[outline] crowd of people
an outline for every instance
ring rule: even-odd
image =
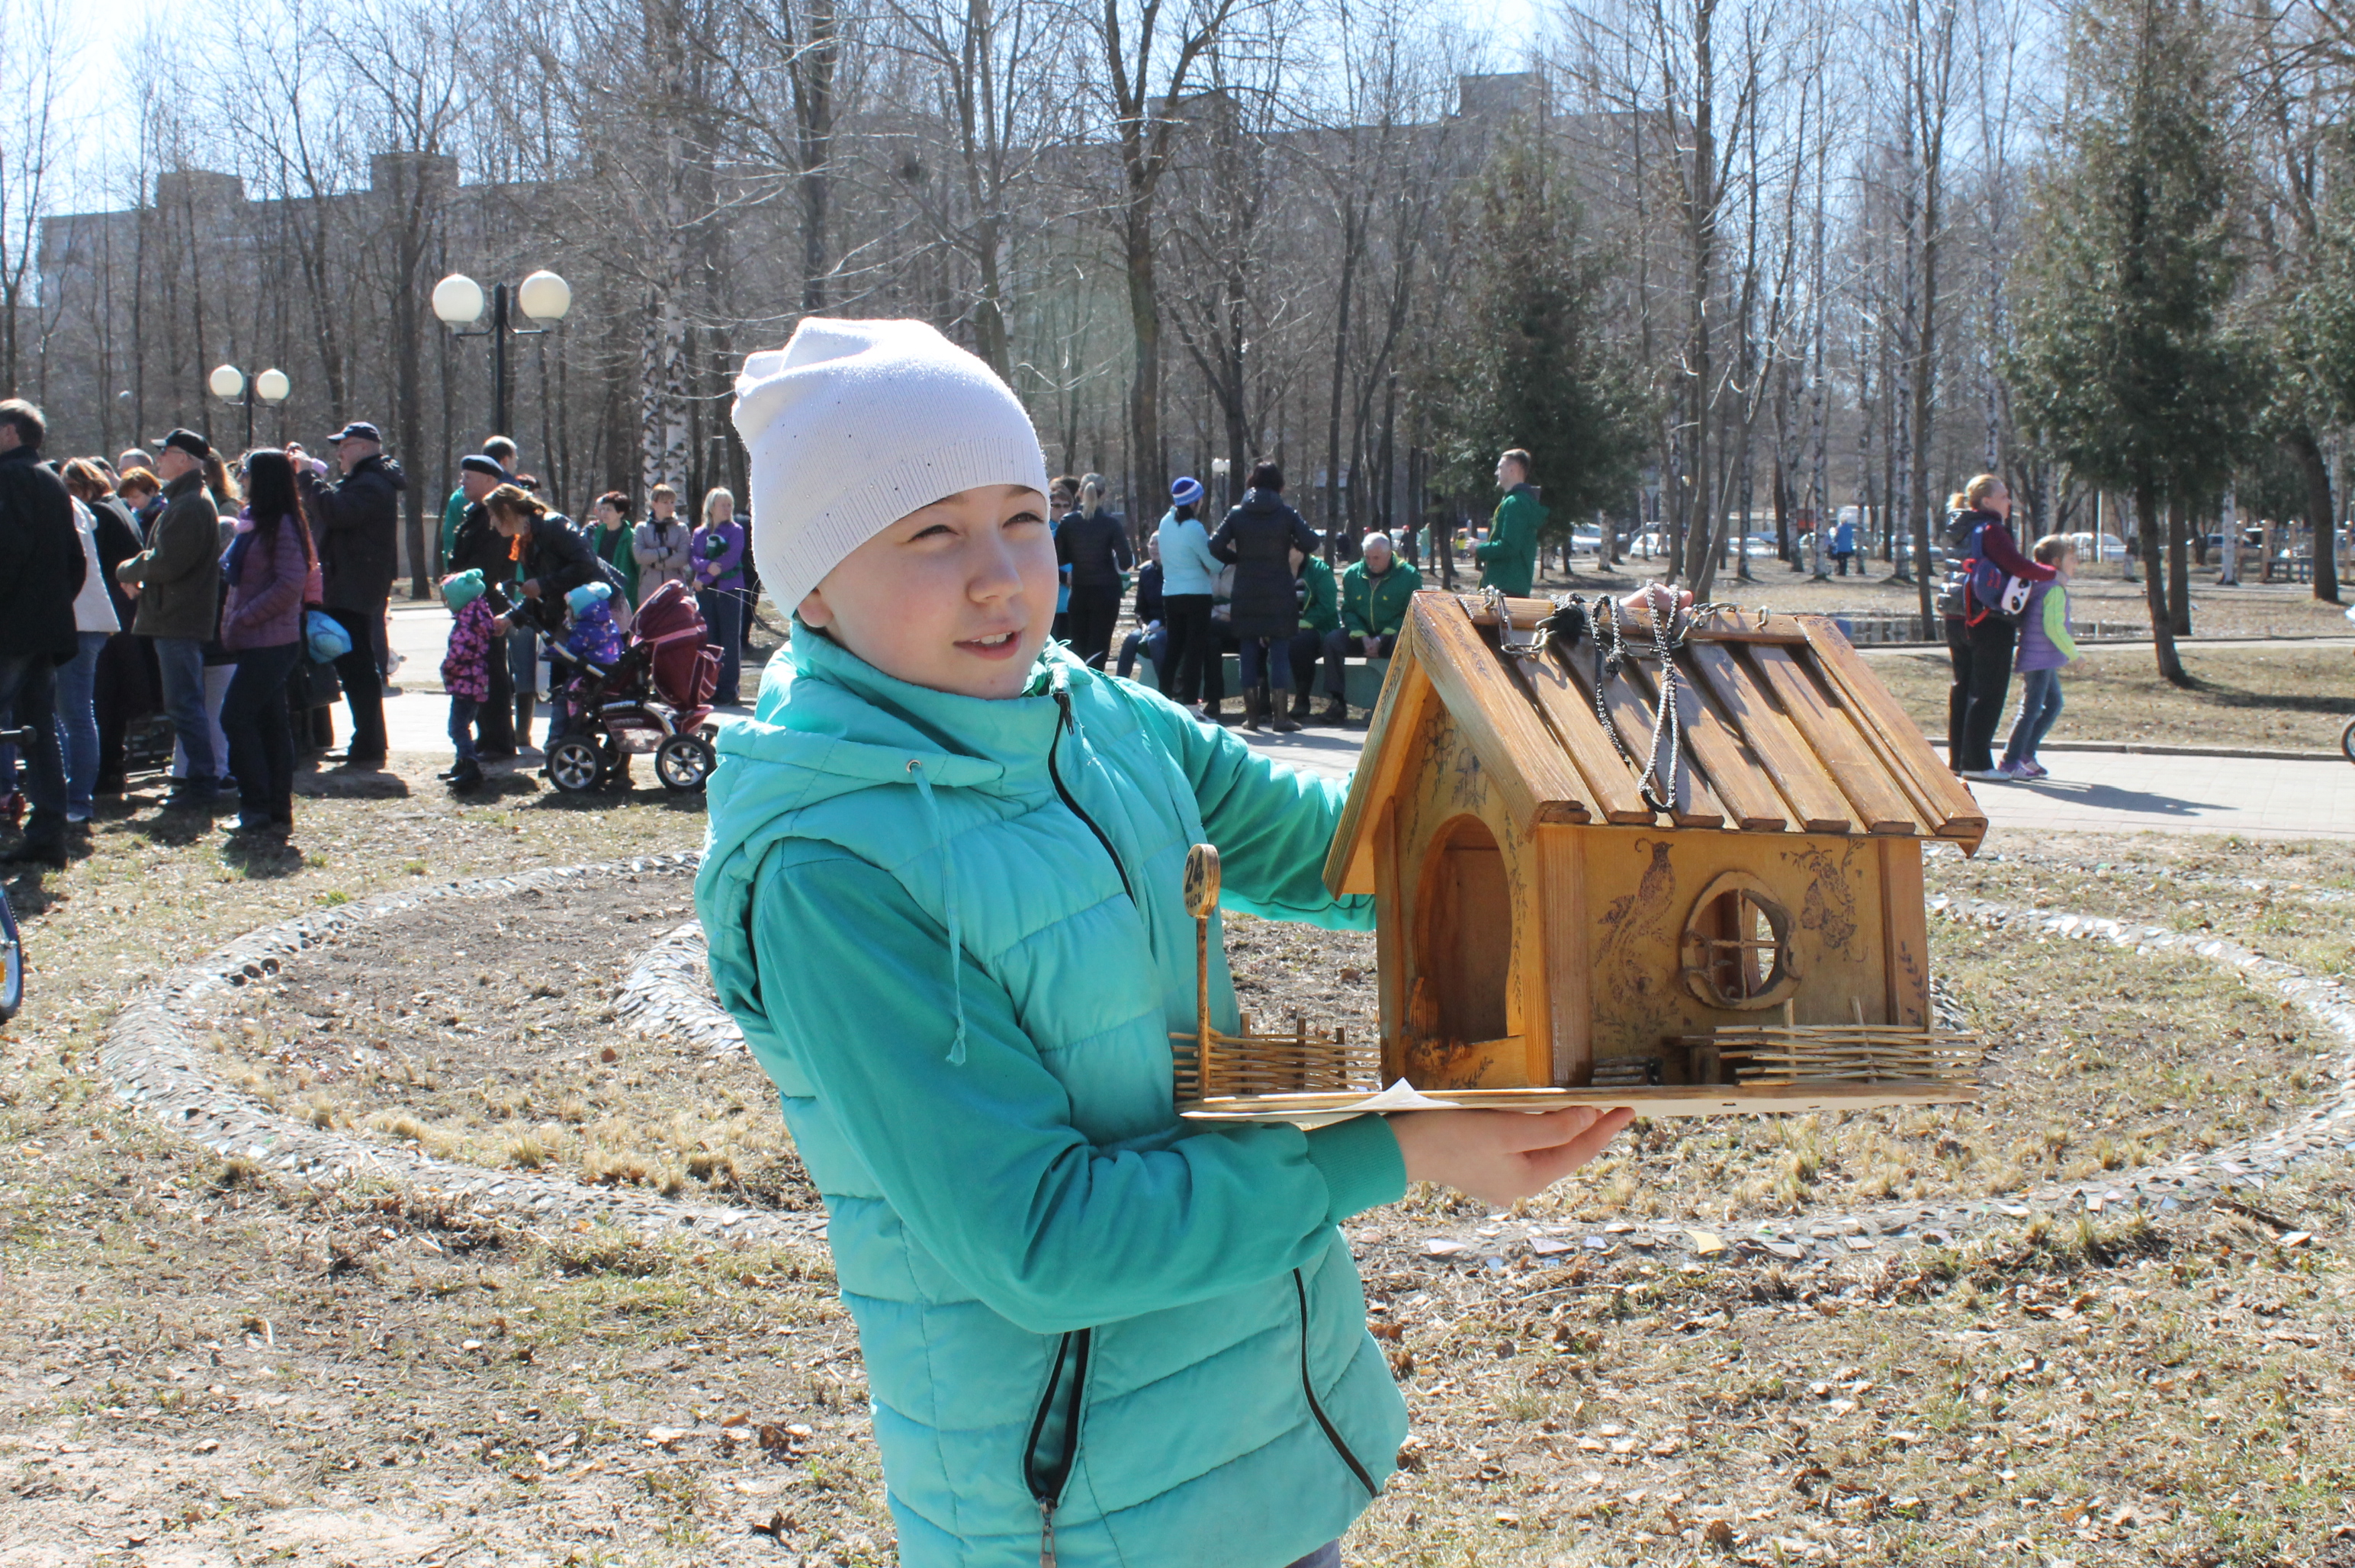
[[[398,662],[389,628],[405,476],[371,422],[353,421],[327,440],[331,461],[295,445],[255,449],[232,461],[197,432],[176,428],[147,448],[56,461],[45,455],[48,421],[31,402],[0,401],[0,532],[14,570],[0,581],[0,728],[14,728],[23,744],[0,747],[0,802],[24,808],[24,836],[0,860],[62,866],[101,799],[118,796],[157,715],[170,731],[166,813],[206,814],[233,800],[232,836],[270,840],[292,832],[294,768],[307,755],[352,772],[381,769],[389,759],[384,702]],[[673,581],[691,592],[721,654],[718,704],[737,703],[751,592],[746,528],[727,489],[709,491],[695,525],[679,516],[677,492],[656,485],[643,523],[618,490],[600,496],[585,529],[548,505],[505,436],[466,457],[442,515],[436,576],[477,581],[499,656],[483,641],[479,675],[449,688],[468,692],[467,741],[447,780],[462,790],[480,784],[482,759],[513,758],[530,749],[541,640],[566,637],[601,652],[646,594]],[[336,755],[332,711],[348,708],[348,741]],[[485,629],[463,612],[464,592],[451,601],[462,633]]]
[[[1279,464],[1263,460],[1252,466],[1243,496],[1211,531],[1201,517],[1207,493],[1198,478],[1183,475],[1171,485],[1169,507],[1146,540],[1143,563],[1133,560],[1124,521],[1105,507],[1105,482],[1097,475],[1055,478],[1049,493],[1061,584],[1054,635],[1091,666],[1129,677],[1142,658],[1150,661],[1158,689],[1206,723],[1222,723],[1227,655],[1235,655],[1244,730],[1294,732],[1309,723],[1348,723],[1347,663],[1352,657],[1387,661],[1395,649],[1410,601],[1423,581],[1383,530],[1367,533],[1337,579],[1318,535],[1284,499],[1284,475]],[[1476,550],[1485,585],[1523,596],[1530,592],[1544,508],[1529,479],[1530,456],[1516,448],[1500,458],[1497,479],[1505,493],[1487,539]],[[1124,581],[1135,566],[1133,629],[1114,656],[1111,651]],[[1326,705],[1314,707],[1320,681]]]

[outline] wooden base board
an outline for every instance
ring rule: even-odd
[[[1628,1107],[1647,1117],[1803,1114],[1938,1104],[1966,1104],[1977,1098],[1977,1086],[1940,1082],[1888,1081],[1874,1083],[1807,1083],[1764,1085],[1689,1085],[1557,1089],[1519,1088],[1436,1092],[1426,1096],[1433,1107],[1541,1112],[1580,1106],[1604,1108]],[[1313,1117],[1322,1123],[1356,1114],[1371,1093],[1355,1093],[1229,1096],[1177,1104],[1181,1117],[1212,1121],[1284,1121]]]

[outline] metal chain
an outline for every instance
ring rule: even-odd
[[[1692,624],[1721,613],[1739,612],[1733,603],[1696,603],[1679,617],[1674,592],[1655,581],[1642,590],[1646,605],[1652,611],[1653,653],[1660,662],[1659,698],[1646,756],[1640,764],[1625,740],[1610,710],[1605,694],[1608,682],[1618,676],[1629,655],[1617,602],[1606,593],[1589,601],[1579,595],[1551,595],[1555,613],[1539,624],[1531,640],[1516,642],[1506,596],[1499,589],[1485,587],[1478,592],[1479,606],[1496,616],[1499,651],[1508,656],[1534,657],[1545,651],[1566,611],[1581,611],[1593,637],[1594,654],[1593,698],[1597,720],[1625,764],[1636,771],[1640,797],[1656,812],[1673,813],[1676,767],[1683,739],[1678,699],[1683,680],[1672,659]],[[1760,609],[1758,624],[1763,628],[1772,611]]]
[[[1597,718],[1625,762],[1636,771],[1639,795],[1653,811],[1673,812],[1675,768],[1681,743],[1681,724],[1677,700],[1680,679],[1671,656],[1683,643],[1683,629],[1675,625],[1677,611],[1673,593],[1655,583],[1644,589],[1646,604],[1652,610],[1654,651],[1660,662],[1659,698],[1646,756],[1639,765],[1612,717],[1605,696],[1607,683],[1617,677],[1628,656],[1617,604],[1607,597],[1602,601],[1605,613],[1595,627],[1595,667],[1593,691]],[[1662,764],[1664,741],[1667,763]]]

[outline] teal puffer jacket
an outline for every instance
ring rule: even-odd
[[[1370,923],[1370,900],[1330,898],[1319,873],[1342,797],[1331,785],[1289,773],[1143,688],[1101,676],[1050,648],[1026,697],[988,701],[907,686],[797,624],[790,680],[773,667],[751,720],[723,728],[709,792],[709,842],[696,893],[716,986],[778,1090],[799,1150],[826,1204],[840,1289],[858,1325],[902,1564],[1031,1567],[1046,1543],[1064,1568],[1278,1568],[1341,1534],[1390,1474],[1406,1426],[1403,1403],[1365,1326],[1362,1290],[1337,1221],[1403,1193],[1396,1139],[1377,1117],[1316,1129],[1185,1125],[1173,1115],[1169,1032],[1192,1021],[1195,944],[1180,887],[1188,847],[1207,840],[1221,849],[1225,907],[1341,928]],[[1214,1016],[1233,1029],[1237,1009],[1222,955],[1213,961]]]

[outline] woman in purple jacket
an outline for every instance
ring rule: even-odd
[[[306,601],[312,596],[317,558],[297,490],[293,464],[284,452],[263,449],[249,453],[244,463],[247,504],[222,564],[226,593],[218,638],[234,658],[234,671],[223,698],[219,720],[240,798],[235,834],[282,836],[292,831],[293,742],[284,690],[303,652],[303,620]]]
[[[719,679],[713,701],[717,706],[739,703],[744,614],[743,603],[745,531],[733,518],[733,496],[723,487],[709,491],[703,507],[703,519],[693,537],[691,551],[698,604],[711,639],[721,649]]]

